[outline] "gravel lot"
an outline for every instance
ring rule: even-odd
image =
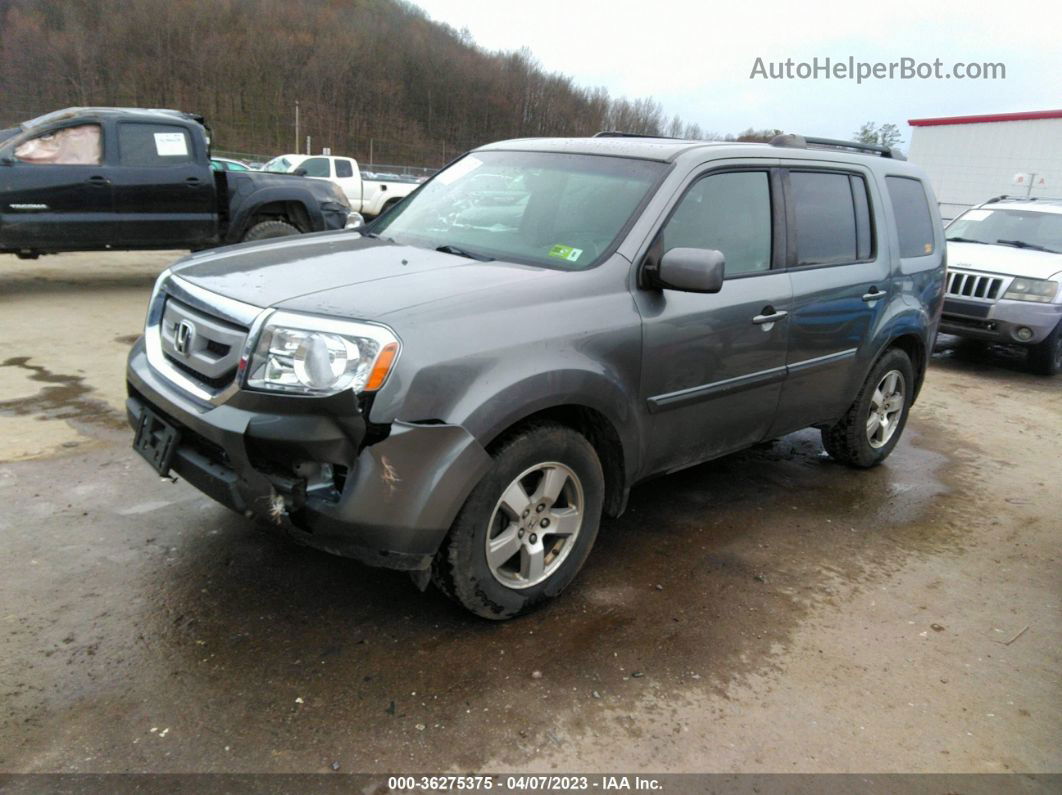
[[[823,457],[816,432],[802,432],[635,489],[627,515],[605,523],[586,570],[559,602],[525,619],[496,626],[471,618],[433,592],[419,594],[404,575],[371,569],[267,537],[186,485],[161,480],[131,451],[122,413],[124,353],[138,334],[153,279],[176,253],[65,254],[28,263],[0,256],[0,704],[0,772],[224,771],[386,771],[675,771],[1056,772],[1062,770],[1062,569],[1058,560],[1062,530],[1062,382],[1025,374],[1020,354],[940,343],[904,440],[884,467],[853,473]]]

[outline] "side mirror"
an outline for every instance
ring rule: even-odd
[[[365,226],[365,219],[361,214],[355,211],[351,211],[348,215],[347,223],[345,227],[346,229],[355,230]]]
[[[713,249],[681,248],[673,248],[666,252],[661,259],[656,280],[659,287],[687,292],[704,293],[716,293],[720,291],[723,284],[725,268],[725,257],[721,251]]]
[[[2,155],[4,156],[0,156],[0,165],[7,166],[11,166],[15,164],[15,161],[13,157],[6,155]]]
[[[292,173],[297,176],[306,176],[306,169],[302,168],[296,168]]]

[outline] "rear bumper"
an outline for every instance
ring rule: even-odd
[[[940,332],[994,342],[1028,345],[1039,343],[1050,334],[1062,318],[1062,304],[1047,304],[1024,301],[1002,300],[993,303],[977,302],[946,298],[940,326]]]
[[[179,428],[181,436],[171,469],[209,497],[236,511],[278,525],[304,544],[374,565],[400,569],[426,569],[468,494],[490,466],[490,455],[460,426],[394,423],[385,439],[364,447],[365,423],[356,412],[344,418],[331,410],[338,403],[330,398],[327,405],[315,399],[254,395],[252,400],[207,407],[191,401],[149,367],[141,340],[131,350],[127,371],[128,389],[127,416],[134,429],[146,407]],[[299,475],[323,463],[333,467],[334,478],[307,479]],[[353,395],[338,396],[353,408]]]

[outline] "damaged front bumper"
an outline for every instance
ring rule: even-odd
[[[127,417],[135,429],[146,410],[178,429],[179,441],[173,453],[171,469],[208,496],[238,512],[280,525],[299,541],[313,547],[378,566],[408,570],[426,569],[465,499],[490,466],[489,454],[466,430],[454,425],[393,422],[387,429],[369,429],[350,392],[326,398],[268,395],[240,390],[222,405],[206,406],[189,398],[150,368],[142,339],[129,355]]]

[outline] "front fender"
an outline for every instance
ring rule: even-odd
[[[603,416],[613,427],[623,447],[624,471],[630,476],[639,471],[640,461],[641,418],[633,409],[636,399],[603,373],[588,370],[568,369],[531,375],[512,382],[492,394],[461,420],[461,424],[486,447],[508,429],[534,414],[561,407],[588,408]]]
[[[320,231],[326,228],[319,200],[306,188],[278,187],[269,187],[255,190],[244,197],[239,191],[230,198],[230,219],[228,231],[225,238],[227,243],[239,242],[249,227],[251,221],[263,206],[278,202],[295,202],[302,206],[310,222],[311,227],[310,231]]]

